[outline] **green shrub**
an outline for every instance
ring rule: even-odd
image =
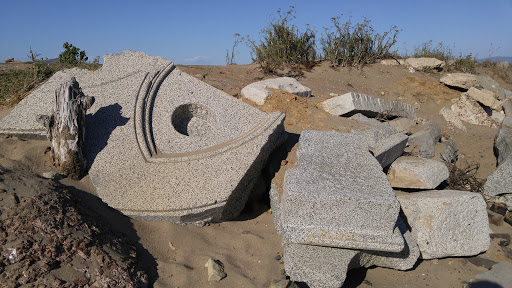
[[[272,20],[268,26],[261,31],[262,39],[257,43],[249,38],[247,43],[251,49],[253,61],[258,62],[265,72],[274,72],[276,69],[284,64],[309,66],[314,64],[315,56],[316,58],[315,41],[316,33],[308,26],[304,31],[300,31],[297,26],[291,24],[291,20],[295,18],[294,13],[294,8],[292,5],[289,11],[283,14],[278,9],[278,19]]]
[[[476,58],[473,57],[471,53],[463,57],[461,54],[451,65],[455,70],[460,71],[466,73],[476,73],[475,65],[477,64]]]
[[[453,49],[447,46],[440,42],[434,47],[432,43],[432,40],[423,43],[419,46],[414,47],[414,54],[411,56],[414,58],[419,58],[423,57],[428,58],[435,58],[446,62],[447,63],[454,58],[453,55]]]
[[[31,91],[54,74],[59,69],[56,66],[45,63],[43,59],[38,57],[42,56],[30,47],[28,57],[32,63],[32,68],[28,70],[9,70],[0,72],[0,105],[14,105],[24,98]]]
[[[63,48],[66,50],[60,54],[58,60],[59,58],[59,63],[73,65],[73,66],[77,66],[84,63],[88,60],[88,58],[85,51],[80,51],[80,49],[67,42],[63,43]]]
[[[322,50],[326,59],[330,61],[333,66],[362,65],[373,63],[378,59],[391,56],[390,50],[397,41],[397,37],[400,31],[394,26],[384,33],[380,34],[375,31],[370,20],[366,19],[361,23],[353,25],[350,19],[342,25],[339,21],[340,17],[332,17],[333,26],[329,28],[325,28],[325,34],[321,40]]]

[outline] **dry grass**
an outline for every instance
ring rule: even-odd
[[[461,160],[451,167],[449,177],[447,181],[450,189],[457,190],[468,191],[480,193],[483,187],[484,181],[476,177],[478,170],[480,167],[479,163],[471,160]]]

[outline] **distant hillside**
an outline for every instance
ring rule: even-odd
[[[476,60],[481,63],[482,62],[488,59],[492,62],[500,62],[504,61],[507,62],[512,63],[512,57],[500,56],[496,56],[494,57],[479,59]]]

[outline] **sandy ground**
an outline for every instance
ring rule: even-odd
[[[285,126],[290,135],[287,143],[273,154],[261,180],[253,192],[253,196],[240,216],[232,221],[212,224],[203,227],[178,225],[173,223],[151,222],[130,219],[94,200],[95,191],[88,176],[79,181],[60,179],[61,184],[83,191],[84,200],[94,202],[93,211],[113,224],[116,230],[125,234],[137,244],[137,259],[145,264],[152,287],[269,287],[271,281],[284,278],[284,266],[282,260],[281,238],[273,225],[271,212],[268,202],[268,188],[272,180],[279,184],[287,168],[294,166],[296,145],[301,131],[305,129],[347,131],[363,127],[359,123],[340,117],[331,116],[317,107],[318,103],[331,97],[330,93],[342,94],[351,91],[409,103],[416,106],[418,116],[435,121],[441,126],[443,133],[457,144],[463,159],[479,163],[478,178],[485,179],[495,168],[495,160],[492,149],[494,136],[498,129],[466,124],[468,131],[450,130],[439,112],[442,107],[449,107],[461,92],[452,90],[439,83],[440,73],[411,73],[404,67],[375,64],[359,69],[342,68],[334,70],[325,62],[300,76],[298,81],[312,89],[314,98],[302,98],[276,91],[264,106],[259,106],[246,102],[264,111],[281,111],[287,114]],[[494,238],[488,251],[475,257],[451,258],[418,262],[415,268],[410,271],[399,271],[381,268],[351,270],[343,287],[460,287],[501,260],[512,261],[512,246],[503,239],[512,236],[512,227],[505,223],[498,226],[491,224],[492,231],[500,236]],[[238,98],[243,87],[250,83],[275,76],[263,74],[257,65],[208,66],[178,66],[182,70]],[[0,136],[0,158],[14,160],[24,165],[32,172],[38,174],[52,170],[44,153],[49,145],[47,141],[24,140],[13,137]],[[219,282],[208,282],[205,264],[210,257],[220,260],[224,265],[227,277]],[[0,118],[8,113],[9,108],[1,108]],[[512,89],[511,83],[502,83],[503,88]]]

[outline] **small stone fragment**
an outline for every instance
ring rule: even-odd
[[[390,165],[387,176],[391,186],[398,188],[417,189],[434,189],[449,177],[449,171],[445,164],[439,161],[411,156],[401,156]]]
[[[226,277],[228,275],[224,272],[224,268],[221,262],[212,258],[210,258],[205,265],[206,268],[207,266],[208,272],[208,281],[219,281]]]

